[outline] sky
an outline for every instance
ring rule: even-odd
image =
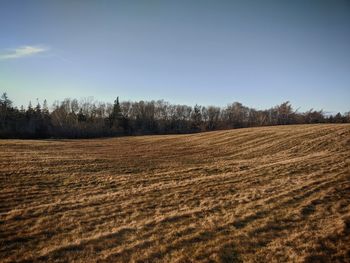
[[[31,101],[47,99],[49,103],[69,97],[78,99],[91,96],[97,100],[112,102],[117,95],[122,100],[155,100],[162,99],[176,104],[225,106],[235,101],[259,109],[268,108],[289,100],[295,108],[304,111],[312,108],[332,113],[350,111],[350,1],[334,0],[255,1],[251,0],[231,1],[182,1],[131,1],[79,0],[42,1],[0,0],[0,92],[6,92],[16,105],[27,105]]]

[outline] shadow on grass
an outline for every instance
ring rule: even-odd
[[[219,254],[219,258],[220,262],[225,263],[239,262],[243,262],[238,253],[237,253],[233,244],[226,244],[220,249]]]

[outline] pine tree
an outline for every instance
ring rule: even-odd
[[[78,121],[79,122],[85,122],[87,119],[85,115],[84,116],[83,111],[81,107],[77,115]]]
[[[9,125],[9,118],[10,110],[12,106],[12,102],[8,97],[6,92],[2,94],[2,95],[0,98],[0,128],[3,129],[7,129]]]
[[[49,115],[49,111],[47,103],[47,102],[46,98],[43,103],[42,113],[45,115]]]
[[[119,97],[116,97],[118,98],[114,101],[113,112],[114,115],[118,120],[121,116],[121,108],[119,102]]]
[[[34,112],[34,109],[33,109],[31,101],[29,101],[28,107],[26,113],[28,119],[29,117],[29,119],[33,116]]]
[[[8,108],[12,107],[12,102],[8,97],[6,92],[4,92],[1,97],[0,100],[0,105],[5,108]]]
[[[41,106],[38,99],[37,100],[37,104],[35,108],[35,112],[37,115],[41,115]]]
[[[121,124],[121,122],[123,118],[119,101],[119,97],[118,96],[114,102],[113,109],[113,110],[110,116],[109,115],[110,123],[110,127],[113,127],[118,128]]]
[[[6,92],[4,92],[0,98],[0,119],[3,121],[5,121],[7,114],[8,116],[8,112],[12,107],[12,102],[8,97]]]

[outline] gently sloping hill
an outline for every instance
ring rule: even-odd
[[[199,134],[166,136],[150,136],[88,140],[56,140],[36,141],[2,140],[0,145],[0,259],[4,262],[20,261],[65,262],[70,261],[93,262],[187,262],[192,261],[201,262],[254,262],[258,261],[277,262],[348,261],[350,257],[350,125],[300,125],[256,128],[213,132]]]

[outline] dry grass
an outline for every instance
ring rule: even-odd
[[[19,261],[98,262],[288,262],[350,262],[350,125],[302,125],[244,129],[188,135],[131,137],[125,138],[86,140],[44,140],[36,141],[0,140],[0,257],[3,262]]]

